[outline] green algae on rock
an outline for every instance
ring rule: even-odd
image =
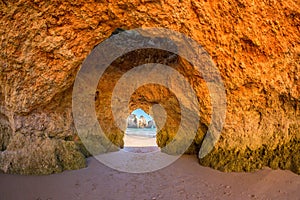
[[[249,148],[242,150],[235,149],[229,150],[225,150],[220,148],[216,149],[216,148],[206,156],[198,161],[201,165],[211,167],[218,170],[226,172],[234,171],[238,172],[247,171],[254,171],[261,168],[265,167],[269,167],[273,169],[281,169],[285,170],[289,169],[295,173],[300,174],[300,141],[295,139],[294,139],[286,143],[279,145],[273,149],[269,148],[267,145],[263,145],[260,148],[253,150]]]

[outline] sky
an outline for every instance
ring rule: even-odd
[[[138,117],[140,117],[142,114],[146,119],[147,121],[152,120],[154,119],[146,113],[141,109],[137,109],[133,111],[132,114],[134,114]]]

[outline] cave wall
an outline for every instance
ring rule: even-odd
[[[201,164],[225,171],[247,171],[267,166],[274,168],[290,169],[300,174],[299,142],[300,138],[300,47],[299,43],[300,33],[300,6],[297,0],[277,1],[257,1],[239,0],[230,2],[213,0],[205,1],[180,1],[176,0],[166,1],[160,0],[148,1],[131,0],[117,1],[38,1],[15,0],[17,1],[0,1],[0,36],[1,43],[0,62],[0,171],[8,173],[35,174],[47,174],[69,169],[77,169],[85,166],[85,158],[87,154],[76,135],[71,112],[71,104],[72,86],[77,72],[83,61],[95,46],[108,37],[118,27],[129,29],[141,27],[164,27],[184,33],[200,43],[208,52],[219,69],[225,85],[227,98],[226,122],[219,141],[212,152],[200,161]],[[189,80],[197,92],[201,94],[201,87],[197,87],[199,80],[194,77]],[[133,99],[132,109],[140,104]],[[189,73],[188,66],[183,64],[183,70]],[[202,135],[200,133],[197,144],[201,144]],[[204,105],[210,102],[203,101]]]

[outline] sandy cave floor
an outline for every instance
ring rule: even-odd
[[[205,167],[199,165],[195,156],[184,155],[171,165],[163,169],[151,173],[137,174],[122,173],[107,167],[93,158],[87,159],[88,167],[84,169],[72,171],[66,171],[60,174],[56,174],[45,176],[28,176],[0,174],[0,200],[60,200],[67,199],[74,200],[81,199],[90,200],[94,199],[105,200],[129,200],[136,199],[141,200],[145,199],[149,200],[162,199],[170,200],[197,199],[286,199],[296,200],[300,198],[300,176],[289,171],[265,169],[252,173],[225,173]]]
[[[265,169],[250,173],[225,173],[205,167],[199,165],[196,156],[184,155],[167,167],[157,171],[149,173],[135,174],[120,172],[104,165],[94,158],[87,158],[88,168],[44,176],[29,176],[0,174],[0,200],[76,200],[80,199],[89,200],[135,200],[157,200],[161,199],[165,200],[204,199],[218,199],[222,200],[231,199],[259,199],[263,200],[272,199],[283,199],[300,200],[300,176],[289,171]],[[137,152],[145,152],[136,142],[134,137],[127,137],[123,140],[130,146],[135,146],[134,150],[141,149]],[[155,138],[146,139],[142,139],[146,148],[151,149]]]

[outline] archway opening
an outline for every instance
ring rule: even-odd
[[[160,149],[156,142],[157,129],[156,124],[153,118],[143,110],[139,108],[135,110],[128,116],[127,121],[127,125],[123,140],[124,140],[124,146],[123,150],[126,151],[138,153],[144,153],[161,150]]]
[[[121,149],[127,151],[136,151],[132,149],[138,149],[144,151],[149,147],[140,147],[136,144],[132,145],[126,141],[126,120],[134,110],[141,108],[148,113],[154,118],[156,123],[157,133],[154,144],[157,149],[159,147],[162,152],[174,155],[180,154],[184,151],[189,154],[197,154],[201,143],[205,135],[210,119],[211,107],[205,105],[206,102],[210,102],[210,96],[204,81],[201,77],[186,60],[169,52],[155,49],[143,49],[130,52],[115,60],[105,71],[99,80],[95,97],[95,108],[97,115],[98,121],[105,135],[96,136],[89,141],[92,144],[97,143],[93,146],[98,146],[96,153],[116,151]],[[196,135],[195,139],[187,150],[180,146],[169,145],[177,134],[181,123],[181,110],[197,109],[197,104],[190,104],[190,95],[187,94],[183,86],[177,87],[174,92],[169,89],[170,84],[174,86],[178,83],[170,78],[166,86],[150,82],[139,87],[132,93],[132,95],[125,83],[121,85],[117,91],[116,88],[122,76],[137,66],[143,65],[146,61],[151,63],[168,64],[168,65],[189,78],[190,85],[200,87],[197,91],[199,103],[202,107],[201,114],[207,117],[202,117]],[[143,73],[149,76],[152,74],[163,74],[160,68],[156,68]],[[124,94],[131,94],[131,95],[129,100],[124,101],[118,97],[124,96]],[[192,115],[186,118],[188,123],[193,121],[194,117],[193,112],[187,112]],[[176,138],[184,144],[189,141],[183,136]],[[152,109],[156,104],[162,108],[153,113]],[[142,78],[137,78],[133,80],[137,86],[141,82]],[[182,128],[189,134],[190,127],[189,124]],[[178,96],[184,101],[181,107],[179,103]],[[113,90],[117,95],[113,97]],[[198,76],[189,76],[194,73]],[[154,59],[149,61],[149,56]],[[114,103],[112,108],[112,101]]]

